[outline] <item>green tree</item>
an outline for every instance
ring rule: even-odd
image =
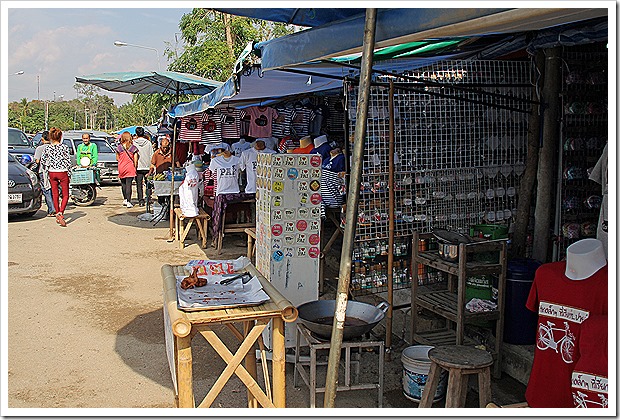
[[[293,32],[295,26],[230,15],[210,9],[194,8],[191,13],[183,15],[179,25],[185,45],[183,52],[179,55],[176,49],[166,48],[166,54],[173,60],[169,67],[173,71],[185,72],[220,81],[226,81],[231,74],[237,58],[249,42],[258,42],[282,36]]]

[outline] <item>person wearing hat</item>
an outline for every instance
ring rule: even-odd
[[[42,192],[47,206],[47,216],[51,217],[55,216],[55,209],[51,190],[51,186],[49,178],[48,168],[40,163],[43,152],[48,146],[50,143],[48,137],[48,130],[42,132],[41,143],[35,150],[34,156],[35,162],[38,168],[38,173],[42,188]]]

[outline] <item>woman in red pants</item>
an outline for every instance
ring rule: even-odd
[[[69,177],[68,172],[71,166],[70,152],[68,146],[62,143],[62,131],[56,127],[52,127],[49,131],[48,137],[50,141],[50,145],[44,150],[40,161],[42,165],[48,168],[54,205],[57,210],[56,215],[56,220],[62,227],[66,227],[66,222],[64,219],[64,212],[68,202],[69,196]],[[59,204],[60,188],[62,189],[62,200]]]

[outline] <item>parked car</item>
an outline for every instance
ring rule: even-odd
[[[82,135],[85,131],[91,135],[90,141],[96,145],[98,149],[98,161],[96,166],[100,169],[101,182],[118,182],[118,163],[116,159],[116,154],[105,138],[96,136],[91,131],[77,130],[70,130],[63,132],[63,143],[67,144],[70,150],[72,162],[75,166],[76,162],[76,155],[78,145],[83,143],[82,139]]]
[[[9,151],[17,160],[29,168],[34,164],[34,153],[35,149],[30,141],[24,132],[16,128],[8,127],[8,134],[7,143]]]
[[[42,190],[37,175],[32,171],[23,165],[10,153],[8,153],[8,214],[12,215],[19,214],[28,216],[32,216],[40,209],[41,205]]]

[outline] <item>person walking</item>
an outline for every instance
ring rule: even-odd
[[[122,205],[130,209],[134,205],[131,202],[132,188],[132,184],[136,176],[139,156],[137,147],[133,143],[132,135],[128,132],[122,132],[120,142],[116,150],[116,156],[118,163],[119,178],[121,183],[121,187],[124,200]]]
[[[72,166],[69,147],[62,143],[62,132],[59,128],[53,127],[49,130],[49,137],[50,143],[43,152],[40,160],[42,165],[48,169],[54,208],[56,209],[56,221],[61,227],[66,227],[66,222],[64,218],[64,214],[69,198],[69,171]],[[61,193],[62,188],[62,201],[58,201]]]
[[[136,174],[136,185],[138,201],[139,206],[145,206],[144,193],[144,178],[149,172],[152,157],[154,152],[151,141],[145,137],[145,131],[143,127],[136,127],[137,138],[134,139],[134,146],[137,147],[139,156]]]
[[[35,162],[38,168],[38,173],[43,195],[47,206],[47,216],[50,217],[55,216],[55,210],[49,177],[48,168],[41,164],[41,157],[44,150],[48,147],[49,143],[48,135],[49,133],[47,130],[42,133],[41,143],[35,150],[34,156]]]

